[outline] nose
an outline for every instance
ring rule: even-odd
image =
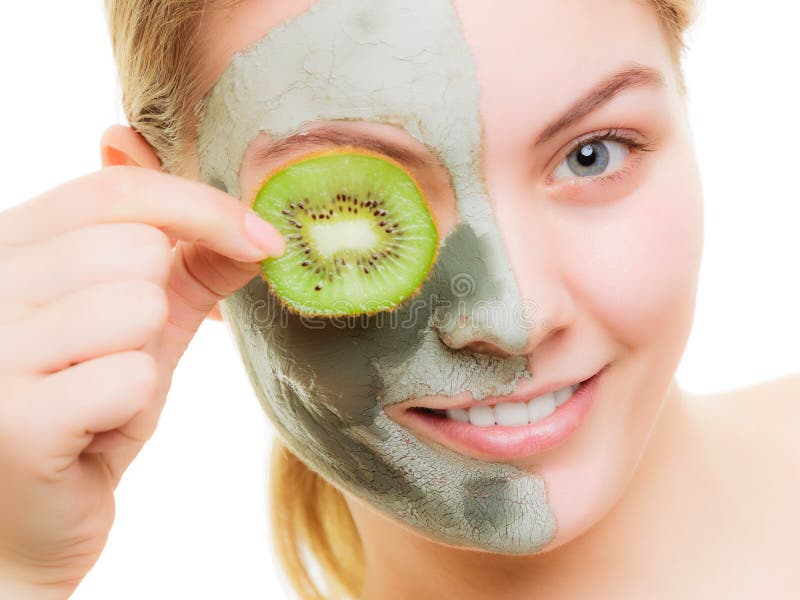
[[[444,300],[439,304],[434,314],[434,325],[442,342],[452,349],[500,357],[529,355],[548,338],[568,326],[570,312],[568,299],[556,278],[549,274],[544,254],[529,244],[525,257],[516,257],[516,274],[507,255],[502,239],[496,229],[477,233],[469,225],[461,224],[448,236],[436,268]]]
[[[485,340],[479,339],[470,340],[465,342],[460,342],[462,345],[454,341],[452,337],[446,333],[441,333],[440,337],[446,345],[454,349],[463,350],[476,354],[483,354],[503,358],[507,358],[513,355],[508,350],[494,343]]]

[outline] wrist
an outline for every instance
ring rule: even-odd
[[[79,584],[67,583],[54,584],[44,583],[32,583],[14,571],[8,569],[6,565],[0,563],[0,599],[29,600],[68,600]]]
[[[7,598],[17,600],[68,600],[74,591],[73,587],[64,587],[38,586],[27,584],[4,577],[0,575],[0,598]]]

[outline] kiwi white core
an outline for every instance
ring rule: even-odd
[[[325,222],[308,225],[308,235],[313,248],[322,258],[332,258],[338,253],[342,253],[349,250],[366,252],[378,246],[381,240],[372,223],[364,219],[349,219],[329,223]]]
[[[507,317],[517,315],[523,305],[500,235],[481,171],[481,127],[476,66],[453,5],[447,0],[320,0],[305,13],[276,27],[251,47],[236,56],[209,93],[199,128],[202,179],[239,196],[238,174],[248,146],[262,130],[276,140],[312,126],[314,121],[343,119],[392,124],[400,128],[435,152],[449,171],[456,198],[459,224],[444,240],[426,290],[443,290],[435,311],[437,318],[390,330],[301,327],[299,321],[274,322],[274,302],[264,281],[258,278],[223,302],[222,309],[263,407],[290,448],[325,477],[424,534],[447,543],[503,553],[522,554],[537,551],[554,538],[556,526],[542,477],[505,464],[478,461],[423,443],[387,417],[382,407],[417,396],[471,392],[477,398],[510,392],[520,378],[529,376],[525,351],[531,325],[520,318],[491,319],[498,313],[473,310],[477,305],[494,307]],[[472,338],[491,342],[507,350],[511,359],[455,351],[442,342],[443,332],[456,348]],[[456,278],[469,282],[469,295],[453,283]]]

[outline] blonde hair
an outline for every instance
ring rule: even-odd
[[[105,0],[113,49],[121,82],[123,106],[127,120],[151,145],[168,172],[185,176],[187,159],[195,152],[197,116],[201,113],[204,91],[195,65],[199,57],[197,38],[201,18],[210,0]],[[359,597],[365,570],[365,559],[360,538],[342,493],[301,461],[276,438],[273,446],[270,483],[271,516],[274,548],[292,584],[302,600],[327,600]],[[684,87],[680,64],[685,32],[695,18],[696,0],[639,0],[654,6],[667,33],[682,92]],[[322,591],[312,576],[305,552],[310,552],[319,567],[326,591]],[[240,0],[211,0],[214,6],[230,6]]]
[[[104,0],[112,46],[122,90],[122,105],[129,124],[147,140],[160,159],[165,171],[179,175],[188,175],[187,163],[196,146],[195,130],[205,91],[203,82],[196,67],[201,49],[198,36],[202,17],[209,8],[209,0]],[[212,0],[214,8],[231,7],[242,0]]]

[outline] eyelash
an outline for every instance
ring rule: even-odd
[[[574,152],[583,146],[599,141],[613,141],[621,143],[627,146],[629,150],[629,155],[634,152],[639,153],[655,151],[655,147],[632,136],[619,127],[616,127],[592,133],[574,142],[566,153],[561,156],[556,168]],[[583,185],[597,183],[610,183],[625,178],[632,166],[628,160],[624,166],[608,175],[603,175],[592,177],[576,177],[570,180],[561,180],[563,181],[580,182],[576,185]],[[548,184],[553,183],[553,169],[547,179]]]

